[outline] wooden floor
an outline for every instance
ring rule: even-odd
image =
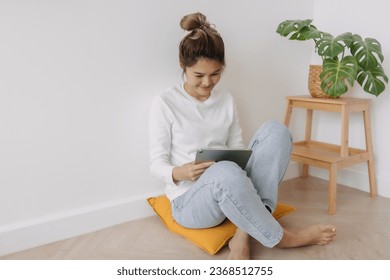
[[[290,249],[266,248],[254,240],[251,241],[253,259],[306,259],[313,259],[317,260],[332,259],[336,260],[355,259],[365,260],[376,259],[390,259],[390,199],[381,197],[375,198],[370,198],[369,194],[355,189],[338,185],[337,213],[331,216],[327,215],[327,181],[316,178],[310,177],[306,179],[298,178],[284,181],[280,187],[279,201],[291,204],[296,207],[297,211],[280,219],[280,223],[289,229],[300,228],[315,223],[333,223],[337,229],[337,236],[334,242],[326,246],[314,246]],[[52,259],[77,259],[113,259],[117,260],[126,259],[146,260],[151,259],[226,259],[228,252],[227,248],[222,249],[218,254],[211,256],[181,237],[168,231],[156,215],[142,220],[134,221],[85,235],[54,243],[2,257],[0,259],[22,259],[26,260],[35,259],[47,260]]]

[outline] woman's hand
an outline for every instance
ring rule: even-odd
[[[196,164],[194,162],[190,162],[185,164],[181,166],[177,166],[173,168],[172,175],[174,181],[181,181],[186,180],[195,181],[204,173],[207,168],[211,166],[215,162],[207,162]]]

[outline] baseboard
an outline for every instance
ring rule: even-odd
[[[130,221],[147,217],[154,214],[153,210],[148,204],[146,200],[147,196],[140,196],[138,197],[109,202],[84,208],[56,214],[16,224],[0,227],[0,256],[2,256],[13,253],[73,237]],[[148,196],[159,195],[157,194],[152,194]]]

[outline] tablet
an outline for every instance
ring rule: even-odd
[[[215,161],[216,162],[225,160],[234,162],[239,165],[243,169],[245,169],[247,163],[252,153],[252,150],[242,149],[238,150],[228,149],[202,149],[197,151],[196,157],[195,159],[195,163],[199,163],[211,161]]]

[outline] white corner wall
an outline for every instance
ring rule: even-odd
[[[0,3],[0,250],[3,255],[153,214],[144,199],[163,192],[162,185],[150,176],[148,161],[147,117],[150,101],[155,94],[181,80],[177,57],[177,46],[183,35],[179,27],[179,20],[184,14],[197,11],[205,13],[224,37],[227,51],[227,66],[222,83],[236,95],[246,142],[261,123],[269,119],[283,120],[286,95],[301,94],[306,91],[307,66],[310,62],[310,44],[296,44],[280,37],[275,32],[277,25],[283,20],[291,18],[312,18],[314,5],[311,0],[243,1],[121,0],[89,0],[49,1],[5,0]],[[383,169],[384,162],[378,166]]]

